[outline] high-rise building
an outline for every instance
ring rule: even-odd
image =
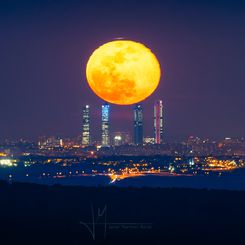
[[[162,100],[158,100],[154,105],[154,133],[155,143],[157,144],[161,144],[163,141],[163,105]]]
[[[116,146],[128,144],[132,143],[131,136],[130,138],[130,133],[126,131],[117,131],[113,133],[113,144]]]
[[[110,126],[109,120],[110,112],[110,108],[109,104],[106,103],[102,105],[102,143],[101,141],[103,147],[104,146],[109,146],[110,144],[110,130],[109,132]]]
[[[142,105],[140,104],[136,104],[134,108],[134,144],[139,145],[139,144],[143,144],[143,112]]]
[[[90,130],[90,109],[89,105],[85,105],[83,108],[82,113],[82,124],[83,122],[82,127],[82,145],[86,146],[90,144],[91,143]]]

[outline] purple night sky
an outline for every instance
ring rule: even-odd
[[[56,1],[52,0],[36,1],[10,1],[0,1],[0,48],[1,52],[0,65],[1,69],[0,76],[1,91],[0,102],[0,139],[21,137],[33,139],[41,135],[74,136],[81,132],[81,114],[83,105],[91,104],[92,137],[97,138],[100,133],[100,110],[102,102],[88,87],[85,77],[85,66],[91,52],[101,44],[119,37],[141,42],[151,48],[158,58],[164,72],[159,87],[152,96],[143,102],[144,112],[144,135],[153,135],[153,104],[156,99],[163,99],[165,114],[165,139],[171,139],[194,135],[205,137],[245,136],[244,92],[245,88],[245,3],[236,1],[93,1]],[[111,106],[112,131],[132,131],[132,106]]]

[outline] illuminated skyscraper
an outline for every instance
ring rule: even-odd
[[[155,143],[157,144],[161,144],[163,141],[163,105],[162,100],[158,100],[154,105],[154,133]]]
[[[136,104],[134,108],[134,144],[139,145],[139,144],[143,144],[143,112],[142,105],[140,104]]]
[[[82,123],[83,121],[82,128],[82,145],[86,145],[85,146],[90,144],[91,143],[90,132],[90,109],[89,105],[87,105],[83,107],[82,114]]]
[[[110,112],[110,108],[109,104],[106,103],[102,105],[102,143],[101,141],[103,147],[104,146],[109,146],[110,144],[110,137],[109,130],[110,126],[109,121]]]

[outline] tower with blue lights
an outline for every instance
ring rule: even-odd
[[[102,112],[101,110],[102,116],[102,140],[101,142],[102,146],[107,147],[110,145],[110,120],[109,122],[110,116],[110,105],[107,103],[106,103],[102,105]]]

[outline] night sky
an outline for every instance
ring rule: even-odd
[[[245,3],[236,1],[115,1],[74,1],[70,0],[10,1],[0,1],[0,82],[1,86],[0,107],[0,139],[20,137],[34,139],[40,135],[75,136],[81,132],[81,119],[82,105],[91,104],[92,139],[98,138],[100,131],[100,110],[102,102],[88,87],[85,76],[85,67],[89,56],[95,48],[104,43],[119,37],[141,42],[150,47],[159,59],[163,73],[160,84],[152,96],[143,102],[144,112],[144,127],[145,135],[153,136],[153,104],[156,99],[163,99],[165,115],[165,139],[176,139],[190,135],[215,138],[245,136],[245,114],[244,110],[245,78]],[[121,106],[111,105],[112,131],[132,131],[132,106]]]

